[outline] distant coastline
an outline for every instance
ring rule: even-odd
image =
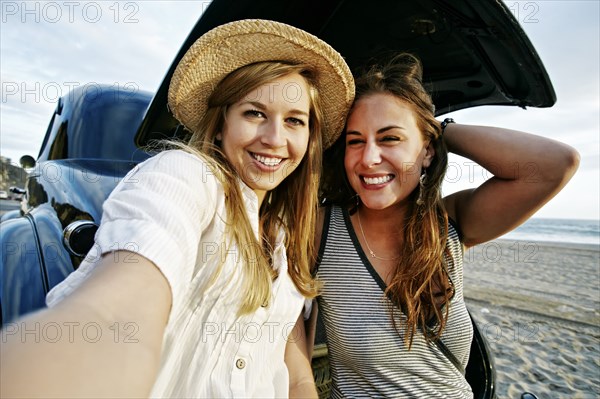
[[[595,246],[597,248],[600,244],[600,220],[586,219],[560,219],[538,218],[532,218],[514,230],[498,238],[504,241],[533,241],[537,243],[566,244],[578,244]]]
[[[600,251],[600,244],[588,243],[573,242],[557,241],[546,241],[529,239],[513,238],[505,236],[499,238],[490,242],[497,242],[501,244],[507,244],[514,243],[516,240],[524,245],[528,243],[534,243],[537,247],[544,248],[569,249],[572,249],[594,251]],[[484,243],[479,245],[485,245]]]

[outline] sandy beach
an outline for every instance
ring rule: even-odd
[[[540,398],[599,398],[600,394],[600,253],[599,246],[499,240],[471,248],[465,255],[465,274],[464,281],[466,301],[482,332],[486,336],[495,360],[498,398],[505,399],[519,398],[523,391],[535,393]]]

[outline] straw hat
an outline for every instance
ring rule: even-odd
[[[354,97],[354,82],[351,72],[340,54],[325,42],[314,36],[297,28],[278,22],[257,19],[236,21],[219,26],[204,34],[191,46],[178,65],[171,80],[168,95],[169,106],[175,117],[189,130],[196,131],[207,109],[207,101],[213,90],[222,79],[233,71],[243,66],[262,61],[281,61],[307,64],[313,66],[316,73],[316,85],[323,103],[324,124],[323,129],[323,144],[326,149],[336,140],[344,126],[346,116]]]

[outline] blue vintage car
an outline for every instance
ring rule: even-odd
[[[0,323],[8,323],[24,313],[43,307],[46,293],[79,266],[84,256],[94,256],[93,237],[102,217],[102,204],[116,184],[135,165],[149,156],[144,148],[155,139],[184,138],[186,133],[169,112],[166,105],[168,84],[175,67],[189,46],[203,33],[220,24],[244,18],[262,18],[276,20],[296,26],[319,36],[343,54],[353,69],[393,52],[410,50],[423,60],[425,80],[433,95],[438,115],[454,110],[486,104],[543,107],[552,106],[556,99],[550,80],[532,45],[506,6],[495,0],[435,0],[385,1],[370,4],[357,0],[315,0],[283,2],[278,0],[237,0],[234,6],[227,0],[215,0],[205,11],[184,43],[156,94],[94,84],[77,88],[60,99],[52,116],[37,159],[27,156],[22,157],[22,164],[31,169],[21,212],[5,215],[0,226],[0,241],[2,252],[0,263]],[[495,390],[493,362],[484,338],[475,326],[475,336],[466,375],[477,398],[492,398]],[[327,390],[328,368],[323,330],[319,327],[313,364],[316,378],[325,395]]]
[[[24,163],[33,168],[28,177],[23,207],[19,214],[5,215],[1,224],[2,258],[0,264],[0,291],[1,321],[7,322],[24,313],[45,306],[44,298],[49,289],[61,281],[76,268],[89,250],[102,213],[102,204],[120,179],[137,163],[147,158],[148,154],[135,146],[133,139],[152,97],[150,93],[119,90],[109,86],[94,85],[77,88],[60,99],[50,121],[37,161],[33,165],[25,156]]]

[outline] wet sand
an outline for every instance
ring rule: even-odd
[[[464,281],[466,301],[483,334],[487,337],[496,365],[496,393],[500,399],[519,398],[523,391],[535,393],[540,398],[600,398],[600,251],[599,246],[499,240],[471,248],[465,255],[465,274]]]

